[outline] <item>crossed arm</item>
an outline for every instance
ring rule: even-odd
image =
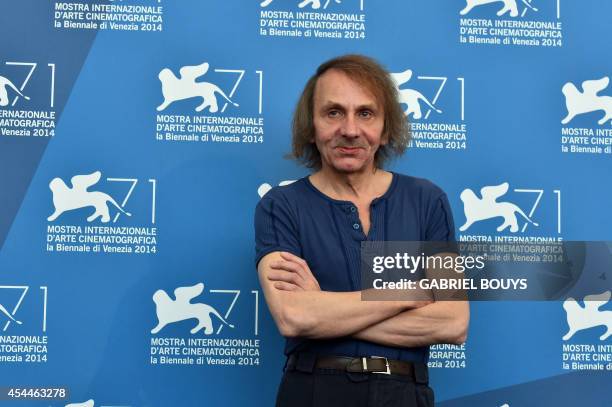
[[[388,346],[407,347],[422,346],[437,343],[449,343],[460,344],[465,341],[469,319],[469,307],[466,301],[434,301],[435,293],[429,299],[410,301],[362,301],[362,291],[348,292],[337,292],[323,291],[304,260],[288,252],[273,252],[262,258],[258,267],[259,278],[271,313],[282,335],[288,337],[327,338],[349,336]]]

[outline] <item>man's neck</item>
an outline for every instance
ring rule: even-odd
[[[341,173],[324,166],[322,169],[310,176],[311,183],[325,194],[335,199],[344,200],[356,200],[367,199],[384,194],[390,184],[391,174],[383,170],[373,167],[362,172],[350,173]]]

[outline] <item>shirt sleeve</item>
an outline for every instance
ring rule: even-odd
[[[261,259],[266,255],[272,252],[279,251],[286,251],[302,258],[301,247],[298,232],[297,220],[293,215],[288,203],[283,196],[273,189],[266,194],[260,201],[256,207],[254,223],[255,229],[255,264],[256,268]]]
[[[452,212],[446,195],[444,193],[433,201],[426,230],[426,241],[435,243],[430,244],[430,250],[440,252],[453,252],[458,253],[458,250],[455,237],[455,230]]]

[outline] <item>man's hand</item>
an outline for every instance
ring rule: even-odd
[[[299,257],[289,252],[280,252],[280,255],[283,260],[275,260],[270,263],[271,270],[268,274],[268,279],[273,282],[276,289],[287,291],[321,291],[320,287],[318,282],[312,273],[306,261]]]

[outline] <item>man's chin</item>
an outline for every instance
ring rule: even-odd
[[[358,173],[365,171],[368,168],[367,164],[361,161],[351,160],[352,161],[335,163],[331,166],[337,172],[345,174]]]

